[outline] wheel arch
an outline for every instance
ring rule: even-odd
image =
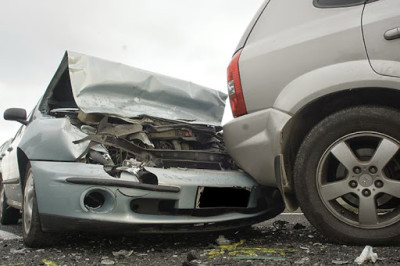
[[[381,88],[375,87],[373,88],[364,88],[350,89],[329,94],[318,98],[309,103],[297,112],[285,126],[282,131],[282,150],[284,165],[285,175],[287,179],[289,191],[293,190],[293,172],[295,160],[301,144],[311,129],[326,117],[341,110],[355,106],[370,105],[389,107],[396,109],[400,109],[400,91],[396,89]]]

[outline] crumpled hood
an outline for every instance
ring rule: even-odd
[[[173,78],[113,62],[73,52],[67,51],[62,63],[67,64],[73,96],[78,107],[85,113],[100,113],[131,118],[144,115],[173,120],[182,120],[188,122],[215,125],[220,125],[224,110],[227,94],[189,82]],[[59,71],[64,68],[60,66]]]

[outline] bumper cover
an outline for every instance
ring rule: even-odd
[[[182,169],[164,169],[147,167],[146,170],[156,175],[158,179],[158,185],[142,184],[137,182],[134,177],[129,174],[125,173],[119,178],[110,177],[104,170],[102,166],[79,163],[33,161],[31,164],[33,172],[39,213],[41,218],[42,227],[44,231],[115,230],[121,230],[134,232],[147,231],[153,232],[157,231],[168,232],[206,230],[217,230],[242,226],[255,223],[272,217],[282,212],[284,206],[279,192],[275,189],[261,187],[251,178],[247,174],[237,171],[225,171]],[[199,200],[204,192],[203,188],[219,188],[238,189],[249,192],[245,207],[201,207]],[[97,192],[103,195],[104,202],[100,208],[89,208],[84,201],[89,192]]]
[[[291,116],[275,109],[271,108],[239,117],[232,120],[223,127],[224,133],[224,141],[229,153],[236,162],[260,184],[270,186],[277,187],[275,164],[275,158],[281,154],[281,133],[284,126],[289,120]]]

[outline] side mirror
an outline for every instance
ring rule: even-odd
[[[25,109],[17,108],[8,108],[4,113],[4,118],[5,120],[16,121],[26,125],[28,124],[26,111]]]

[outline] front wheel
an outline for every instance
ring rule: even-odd
[[[400,241],[400,111],[382,107],[362,106],[343,110],[326,118],[314,127],[301,145],[295,164],[294,179],[295,192],[301,207],[305,215],[315,227],[336,242],[379,245]]]
[[[28,167],[25,180],[24,194],[23,199],[23,211],[22,215],[23,231],[23,237],[25,245],[33,248],[45,246],[49,244],[51,239],[52,239],[50,235],[42,231],[41,226],[36,197],[34,182],[34,178],[32,170]]]

